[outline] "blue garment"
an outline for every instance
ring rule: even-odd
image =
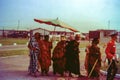
[[[30,55],[29,53],[30,57],[30,61],[28,71],[31,73],[36,73],[34,72],[38,71],[38,55],[40,51],[38,42],[36,40],[34,37],[32,37],[29,42],[29,46],[32,48],[36,48],[36,50],[34,50],[30,49]]]

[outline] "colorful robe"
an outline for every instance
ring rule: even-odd
[[[34,37],[32,37],[29,42],[28,47],[30,51],[29,57],[30,55],[30,61],[28,71],[31,73],[36,73],[34,72],[38,71],[38,55],[40,51],[38,42],[36,40]],[[36,50],[33,50],[34,47]]]

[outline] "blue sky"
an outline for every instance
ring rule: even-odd
[[[81,32],[88,32],[89,30],[104,29],[115,29],[120,30],[120,0],[0,0],[0,29],[17,29],[18,23],[18,19],[19,21],[19,29],[30,29],[47,26],[42,24],[41,24],[34,22],[33,18],[44,19],[56,19],[57,17],[64,22],[74,27],[80,31]],[[110,21],[110,27],[108,27],[108,21]],[[52,27],[50,27],[48,28],[52,29]],[[46,28],[47,29],[48,27]]]

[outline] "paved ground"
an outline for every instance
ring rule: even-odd
[[[28,68],[29,58],[27,55],[19,55],[15,56],[5,57],[0,57],[0,80],[86,80],[86,78],[81,78],[65,77],[60,77],[59,75],[55,76],[52,74],[52,65],[50,68],[49,76],[40,76],[36,78],[28,75],[27,68]],[[80,67],[81,73],[82,75],[86,75],[86,73],[84,67],[84,61],[79,60],[81,61],[81,69]],[[12,46],[12,49],[18,48],[16,49],[21,49],[22,46],[22,50],[23,48],[24,50],[26,46],[21,45],[21,46],[16,46],[18,47]],[[102,75],[100,78],[100,80],[106,80],[106,76]],[[7,49],[8,51],[8,48],[9,47],[11,51],[11,49],[9,45],[8,47],[7,48],[4,47],[1,48],[1,50],[5,49],[3,50]],[[120,80],[120,78],[118,79],[114,79],[116,80]],[[81,54],[84,55],[86,54]]]
[[[0,51],[11,50],[24,50],[28,49],[27,46],[28,45],[7,45],[3,46],[0,46]]]
[[[49,76],[40,76],[37,78],[32,77],[28,75],[26,74],[28,74],[27,71],[28,64],[29,60],[29,57],[26,55],[20,55],[22,56],[18,56],[4,57],[0,58],[0,80],[78,80],[78,78],[64,77],[60,77],[59,75],[55,76],[53,76],[52,71],[52,67],[50,67],[50,69]]]
[[[19,55],[21,56],[17,55],[19,56],[4,57],[0,58],[0,80],[86,80],[86,78],[80,78],[66,77],[60,77],[59,75],[55,76],[53,76],[52,71],[52,67],[50,67],[50,69],[49,76],[40,76],[36,78],[28,75],[27,70],[29,59],[30,58],[26,55]],[[85,71],[83,66],[82,65],[84,64],[81,64],[81,72],[84,76],[85,75]],[[101,80],[105,80],[105,76],[104,78],[102,75]]]

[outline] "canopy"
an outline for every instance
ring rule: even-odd
[[[58,17],[57,19],[34,19],[35,22],[42,23],[49,25],[55,26],[54,30],[55,32],[55,28],[58,27],[65,28],[75,32],[80,32],[71,26],[59,20],[58,21]]]

